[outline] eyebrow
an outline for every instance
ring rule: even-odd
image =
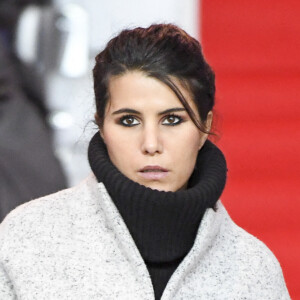
[[[127,108],[124,108],[120,109],[116,111],[115,111],[111,114],[116,115],[114,114],[128,113],[141,114],[141,113],[133,109]]]
[[[114,115],[124,113],[131,113],[140,115],[141,113],[138,111],[133,109],[127,108],[123,108],[113,112],[112,114]],[[161,115],[169,113],[184,111],[186,111],[186,109],[181,107],[179,108],[173,108],[165,110],[157,114],[160,115]]]
[[[159,115],[161,115],[174,112],[186,111],[186,109],[184,108],[170,108],[172,109],[168,109],[159,113]]]

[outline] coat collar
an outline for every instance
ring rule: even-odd
[[[145,263],[125,223],[105,187],[103,183],[98,183],[93,174],[86,181],[89,193],[89,198],[87,200],[101,206],[101,208],[106,217],[108,229],[112,231],[119,242],[124,255],[129,262],[135,267],[137,278],[140,284],[147,293],[152,294],[153,291],[151,279]],[[161,299],[171,299],[181,285],[185,276],[189,273],[208,251],[219,234],[221,226],[225,219],[229,217],[226,210],[220,200],[216,204],[216,209],[208,208],[205,213],[198,229],[194,244],[189,252],[173,274],[168,283]]]

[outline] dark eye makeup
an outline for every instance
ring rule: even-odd
[[[170,126],[174,126],[178,125],[183,122],[183,118],[181,116],[174,114],[168,114],[170,115],[166,115],[163,119],[163,120],[162,124],[165,125]]]
[[[128,114],[129,115],[124,115],[119,119],[118,119],[117,123],[123,126],[128,127],[133,127],[140,124],[141,123],[139,119],[136,116]],[[162,125],[169,126],[175,126],[180,124],[185,121],[184,120],[181,116],[174,114],[167,114],[169,115],[165,115],[162,119]]]
[[[118,121],[119,124],[127,127],[132,127],[137,125],[141,123],[140,122],[135,116],[131,115],[125,115],[121,117]]]

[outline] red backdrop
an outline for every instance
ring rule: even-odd
[[[227,158],[229,170],[227,185],[222,199],[235,222],[260,239],[269,247],[280,261],[291,297],[300,300],[299,272],[300,268],[300,203],[299,199],[300,149],[300,23],[300,1],[296,0],[258,0],[246,1],[202,0],[201,5],[201,38],[205,55],[216,72],[217,100],[216,110],[219,115],[217,125],[221,135],[218,145],[222,148]]]

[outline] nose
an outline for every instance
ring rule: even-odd
[[[141,149],[143,153],[143,154],[152,155],[162,153],[163,149],[161,138],[160,138],[158,129],[153,127],[148,127],[143,130],[142,142]]]

